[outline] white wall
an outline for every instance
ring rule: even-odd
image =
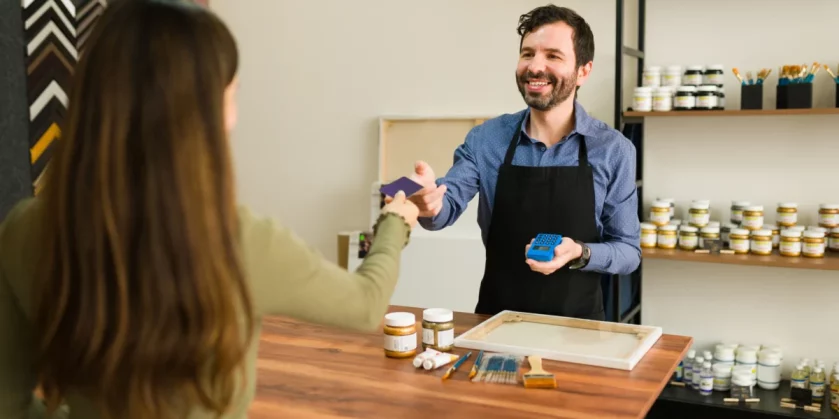
[[[233,27],[243,54],[240,128],[234,133],[241,199],[258,210],[277,217],[334,260],[336,232],[364,228],[368,222],[369,187],[376,174],[376,117],[385,114],[493,114],[518,110],[523,106],[512,80],[518,42],[514,29],[519,15],[547,1],[471,0],[408,2],[377,0],[341,1],[247,0],[212,0],[212,6]],[[780,200],[794,200],[810,210],[821,201],[839,201],[839,187],[830,181],[830,155],[837,155],[839,118],[810,116],[775,118],[708,118],[648,119],[646,126],[645,204],[658,195],[685,201],[709,198],[722,221],[732,199],[749,199],[771,207]],[[667,333],[692,335],[701,349],[720,340],[782,345],[788,365],[802,356],[836,362],[837,335],[829,327],[839,313],[839,285],[833,272],[645,260],[643,322],[662,326]],[[725,64],[728,77],[727,102],[736,109],[740,99],[730,69],[774,68],[765,96],[766,106],[775,103],[772,85],[780,64],[822,62],[836,66],[834,22],[839,3],[829,0],[801,0],[779,13],[777,7],[758,0],[647,0],[646,47],[648,64]],[[403,273],[393,302],[398,304],[437,305],[467,311],[473,308],[483,264],[483,250],[477,237],[473,208],[459,223],[460,239],[418,232],[403,257]],[[576,0],[561,3],[580,11],[594,28],[597,49],[594,72],[580,99],[592,114],[611,125],[614,81],[614,0]],[[822,166],[793,165],[789,159],[795,155],[818,161]],[[816,106],[831,106],[833,92],[817,93]],[[627,58],[626,82],[634,80],[634,61]],[[635,2],[627,2],[627,24],[633,22]],[[821,71],[816,87],[830,87]],[[717,27],[709,27],[709,10]]]
[[[337,231],[364,228],[368,221],[368,191],[377,174],[377,118],[384,114],[495,114],[518,111],[524,106],[513,80],[519,40],[515,31],[520,15],[546,2],[538,0],[433,0],[418,2],[383,0],[211,0],[211,4],[236,34],[242,54],[240,108],[240,124],[234,134],[240,198],[258,211],[277,217],[335,261],[335,238]],[[614,62],[614,0],[575,0],[562,3],[585,15],[596,35],[595,67],[587,86],[581,90],[581,101],[593,115],[611,124],[613,117]]]
[[[676,198],[683,214],[691,199],[710,199],[717,220],[728,221],[730,201],[744,199],[766,206],[767,221],[774,222],[774,206],[782,200],[800,203],[801,223],[815,226],[818,203],[839,201],[839,185],[835,181],[838,170],[829,162],[839,154],[839,116],[787,116],[779,117],[648,118],[645,123],[645,203],[647,207],[656,196]],[[839,273],[832,271],[803,270],[645,260],[643,275],[643,322],[662,326],[667,333],[692,335],[699,348],[709,347],[721,340],[752,344],[777,344],[783,346],[787,370],[801,357],[825,359],[829,368],[839,357],[839,335],[832,328],[832,319],[839,317]],[[739,109],[739,85],[730,68],[739,67],[742,73],[764,67],[774,68],[764,92],[764,107],[773,108],[778,68],[784,64],[821,62],[836,68],[835,23],[832,17],[839,13],[839,2],[832,0],[801,0],[781,13],[774,3],[758,0],[706,0],[700,3],[683,0],[647,0],[646,52],[648,65],[725,64],[727,108]],[[823,69],[817,76],[814,93],[816,107],[834,107],[833,83]],[[713,10],[713,23],[718,26],[712,32],[705,11]]]

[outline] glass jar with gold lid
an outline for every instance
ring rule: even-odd
[[[714,240],[721,240],[720,227],[718,226],[709,225],[700,229],[700,236],[699,247],[704,248],[708,248],[708,242]]]
[[[735,253],[740,254],[745,254],[749,252],[750,248],[750,241],[749,230],[744,229],[740,228],[732,229],[729,235],[729,245],[730,249],[735,251]]]
[[[663,201],[654,201],[651,207],[650,216],[650,222],[658,226],[662,226],[668,224],[671,218],[671,210],[670,203]]]
[[[664,249],[672,249],[676,248],[678,242],[677,231],[678,226],[673,225],[669,224],[662,226],[658,227],[658,238],[657,247]]]
[[[822,227],[828,228],[832,228],[839,227],[839,204],[821,204],[819,211],[819,220],[818,225]]]
[[[791,257],[797,257],[801,255],[802,247],[801,239],[802,231],[795,229],[785,229],[780,232],[781,237],[779,247],[779,252],[782,256]]]
[[[822,231],[814,230],[805,230],[803,234],[802,255],[805,257],[816,258],[824,258],[826,245],[825,240],[825,235]]]
[[[752,204],[748,201],[733,201],[731,205],[730,212],[730,222],[739,226],[743,219],[743,212],[746,207]]]
[[[695,250],[698,246],[699,240],[698,232],[698,228],[688,225],[684,225],[679,228],[679,248],[682,250],[691,251]]]
[[[772,240],[772,230],[760,229],[751,232],[751,242],[750,249],[751,253],[758,255],[771,255],[773,249]]]
[[[778,204],[776,211],[776,223],[778,226],[785,227],[796,226],[798,219],[798,207],[797,203],[791,202],[784,202]]]
[[[699,228],[705,227],[710,222],[710,202],[706,200],[696,200],[691,202],[689,212],[689,225]]]
[[[832,229],[830,233],[828,246],[831,251],[835,252],[839,252],[839,227]]]
[[[761,229],[764,223],[764,209],[762,205],[753,205],[745,208],[743,215],[743,220],[741,224],[741,227],[751,231],[753,231]]]
[[[655,248],[657,243],[657,227],[654,223],[645,222],[640,224],[641,230],[641,237],[640,246],[643,248]]]

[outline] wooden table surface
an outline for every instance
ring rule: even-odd
[[[353,333],[276,317],[264,319],[259,351],[257,394],[250,410],[250,419],[296,418],[303,419],[319,418],[467,418],[469,414],[481,419],[504,418],[643,418],[657,398],[692,342],[690,337],[664,334],[632,371],[595,367],[545,360],[543,367],[557,376],[558,389],[526,389],[521,385],[471,383],[466,376],[478,351],[446,382],[439,379],[448,367],[430,371],[414,368],[410,361],[385,358],[382,348],[382,333]],[[487,316],[455,312],[455,334],[459,335],[483,321]],[[409,311],[421,318],[421,308],[392,306],[389,311]],[[462,354],[468,351],[457,348],[452,352]],[[522,371],[530,368],[525,360]]]

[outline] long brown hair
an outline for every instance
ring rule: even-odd
[[[235,41],[222,22],[207,9],[186,1],[114,0],[101,17],[76,70],[66,122],[43,192],[43,258],[35,295],[39,380],[51,410],[71,393],[93,400],[106,418],[133,419],[184,417],[190,408],[203,408],[221,415],[234,400],[244,377],[238,375],[253,332],[252,307],[242,268],[233,176],[224,121],[224,92],[237,73],[238,59]]]

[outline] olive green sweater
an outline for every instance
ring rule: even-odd
[[[295,236],[293,232],[269,219],[259,218],[242,207],[240,217],[245,268],[258,316],[273,315],[286,315],[305,321],[360,331],[371,331],[378,327],[386,311],[397,281],[400,256],[410,228],[400,217],[390,214],[380,220],[375,240],[363,263],[353,274],[324,259],[322,255]],[[46,417],[43,403],[33,395],[36,384],[36,373],[33,367],[33,337],[39,333],[31,323],[31,278],[38,246],[32,238],[40,201],[36,198],[28,198],[15,206],[0,226],[0,419],[33,419]],[[246,362],[248,374],[246,390],[225,419],[244,419],[254,394],[259,329],[257,327]],[[74,395],[68,395],[65,409],[53,418],[98,419],[89,401]],[[206,413],[195,410],[188,419],[207,418]]]

